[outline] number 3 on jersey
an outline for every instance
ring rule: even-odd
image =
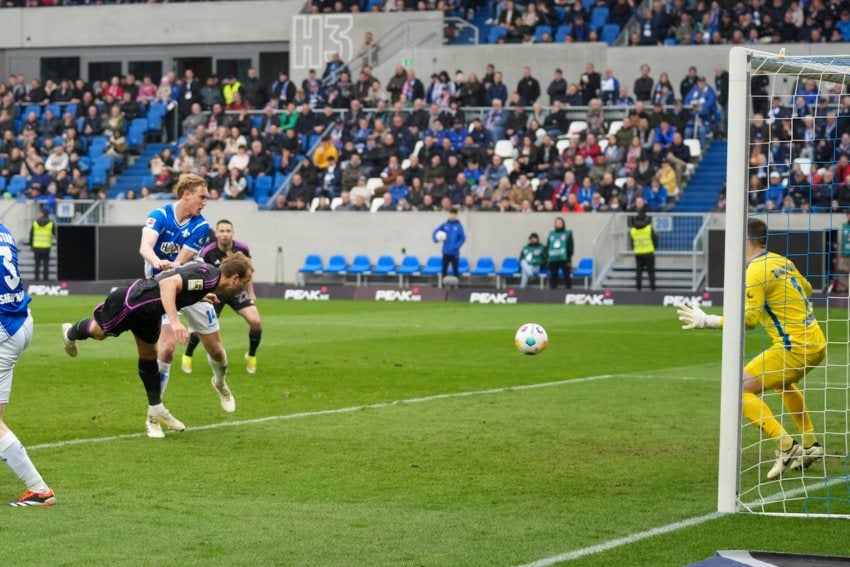
[[[20,282],[20,277],[17,271],[16,265],[12,262],[13,258],[12,250],[7,246],[2,246],[0,249],[0,258],[2,258],[2,264],[7,275],[4,276],[4,281],[10,290],[15,290],[18,286]]]

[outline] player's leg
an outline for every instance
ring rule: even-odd
[[[16,507],[39,506],[52,506],[55,501],[54,494],[33,464],[21,442],[5,423],[3,419],[10,394],[14,367],[20,355],[30,342],[33,331],[32,318],[27,321],[16,334],[0,342],[0,459],[25,484],[26,490],[21,498],[8,504]]]
[[[238,310],[237,313],[245,320],[249,327],[248,337],[249,339],[249,349],[245,356],[247,366],[246,371],[251,374],[255,373],[257,369],[257,364],[256,353],[261,341],[262,335],[262,324],[258,308],[252,303]]]
[[[167,316],[163,314],[160,324],[161,328],[157,345],[157,362],[161,391],[163,396],[167,388],[170,377],[170,370],[173,360],[176,344],[176,337],[172,330]]]
[[[188,341],[181,362],[181,368],[184,373],[192,373],[193,369],[193,359],[194,351],[200,343],[200,339],[197,333],[190,333]],[[223,303],[213,305],[216,317],[219,317],[225,304]],[[233,302],[228,302],[231,306],[235,308]]]
[[[803,451],[799,443],[790,435],[776,418],[770,408],[760,397],[765,389],[772,389],[782,384],[783,380],[784,359],[783,348],[766,350],[755,357],[745,366],[743,374],[742,397],[742,412],[745,418],[758,427],[777,444],[776,461],[766,476],[771,480],[781,475]]]
[[[120,325],[123,320],[119,315],[123,310],[123,301],[119,309],[115,301],[110,301],[111,295],[105,302],[97,306],[93,313],[93,318],[85,318],[73,323],[64,323],[61,327],[62,338],[65,351],[70,357],[77,357],[79,349],[76,341],[91,339],[100,341],[108,337],[103,327],[110,328]]]
[[[185,431],[185,425],[171,415],[162,402],[162,388],[159,368],[157,360],[157,333],[138,325],[133,329],[138,353],[138,372],[148,399],[147,417],[145,426],[147,435],[152,438],[164,438],[163,425],[177,431]],[[148,326],[153,327],[161,323],[153,320]]]
[[[223,409],[229,413],[235,411],[235,399],[226,382],[227,366],[227,355],[222,343],[219,330],[219,322],[212,304],[200,302],[183,309],[182,313],[186,316],[189,331],[198,334],[200,340],[208,354],[207,358],[213,372],[212,384],[219,397]]]
[[[793,358],[797,372],[787,378],[783,388],[777,390],[781,392],[784,405],[801,434],[803,449],[803,455],[794,461],[789,468],[793,470],[807,468],[824,456],[825,451],[818,441],[812,421],[808,412],[803,394],[796,384],[801,380],[806,373],[820,364],[824,359],[826,352],[825,348],[818,351],[807,351],[803,357],[789,353],[789,357]]]

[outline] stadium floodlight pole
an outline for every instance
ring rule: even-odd
[[[747,167],[749,124],[747,118],[747,106],[750,102],[750,76],[749,69],[751,52],[745,48],[735,47],[730,50],[730,69],[728,126],[727,195],[725,238],[724,294],[723,307],[724,325],[722,338],[721,393],[718,490],[718,512],[736,512],[738,499],[741,420],[743,337],[744,257],[747,192]]]

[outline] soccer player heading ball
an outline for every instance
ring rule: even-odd
[[[772,344],[746,364],[743,373],[742,415],[777,442],[776,462],[767,474],[768,479],[778,478],[789,466],[793,470],[806,468],[825,454],[817,440],[802,392],[796,385],[807,372],[821,363],[826,355],[826,339],[814,315],[810,300],[812,287],[791,261],[781,255],[766,251],[767,227],[763,220],[749,219],[747,228],[745,325],[748,330],[762,326],[772,340]],[[802,446],[786,431],[759,396],[766,389],[772,389],[781,394],[784,406],[801,434]],[[677,310],[684,329],[722,328],[724,318],[714,315],[707,315],[697,306],[684,305]]]

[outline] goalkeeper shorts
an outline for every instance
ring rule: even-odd
[[[762,384],[765,389],[776,389],[781,388],[786,384],[792,384],[801,380],[810,369],[819,365],[825,357],[826,347],[822,346],[804,350],[800,347],[796,347],[791,351],[787,350],[781,345],[776,345],[755,356],[744,368],[747,373],[757,378]]]

